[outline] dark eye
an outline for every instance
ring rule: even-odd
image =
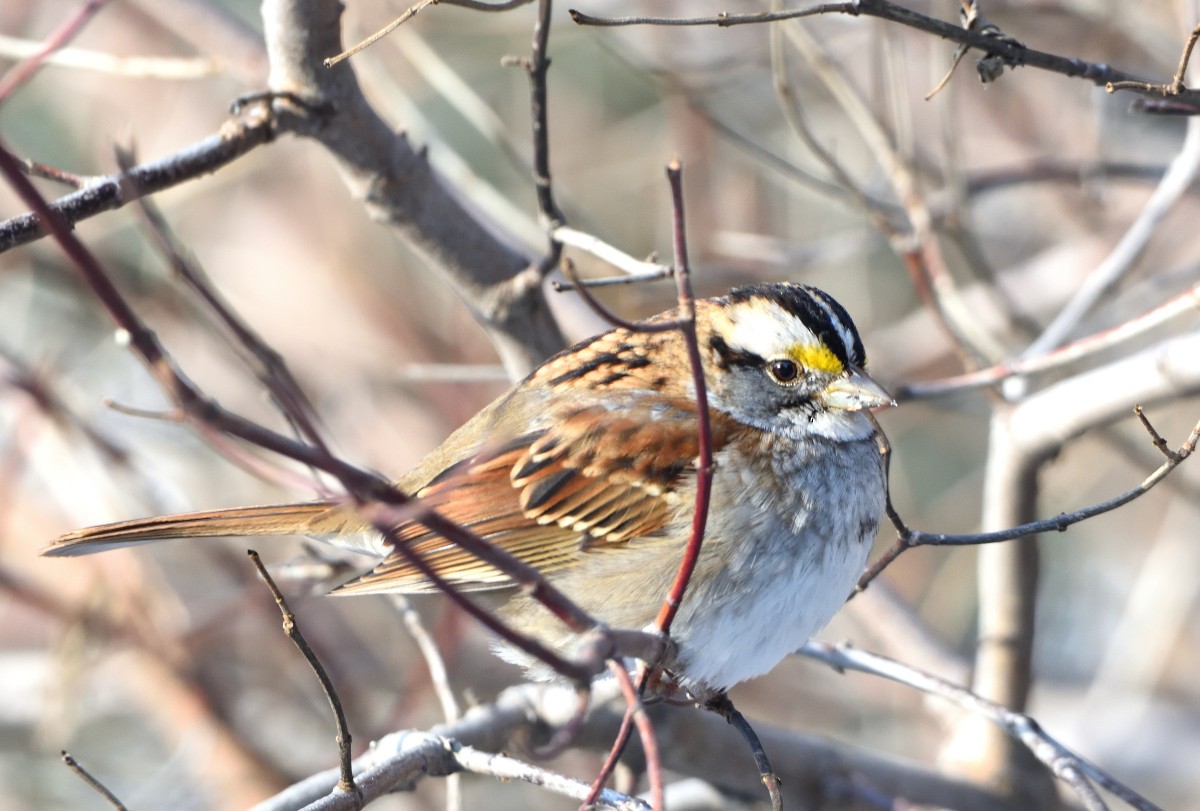
[[[800,371],[798,364],[792,360],[786,359],[779,359],[770,362],[768,368],[769,373],[777,382],[786,384],[793,382],[798,378]]]

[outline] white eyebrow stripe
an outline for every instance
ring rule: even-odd
[[[739,308],[730,320],[732,328],[729,337],[729,345],[745,351],[750,351],[767,359],[785,353],[796,343],[819,343],[819,338],[795,315],[782,310],[775,302],[765,302],[763,307],[744,306]]]

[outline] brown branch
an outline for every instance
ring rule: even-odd
[[[1192,31],[1186,41],[1175,73],[1172,82],[1165,84],[1155,84],[1136,81],[1117,81],[1109,82],[1106,86],[1106,90],[1110,93],[1123,89],[1135,90],[1143,93],[1159,95],[1166,97],[1175,97],[1183,94],[1186,89],[1185,76],[1194,48],[1200,36],[1200,25],[1197,25]]]
[[[713,473],[712,441],[706,383],[696,328],[695,307],[687,249],[682,182],[682,167],[677,158],[668,165],[667,174],[671,189],[673,217],[673,235],[675,255],[675,276],[678,294],[679,325],[687,350],[697,408],[699,447],[696,476],[696,492],[691,533],[673,584],[655,621],[655,625],[663,635],[669,635],[672,623],[678,611],[700,555],[707,522]]]
[[[337,731],[336,740],[339,753],[340,775],[336,791],[355,794],[361,805],[363,797],[354,780],[351,754],[352,738],[340,699],[332,682],[320,661],[307,642],[299,628],[294,614],[255,550],[251,549],[247,553],[270,592],[281,614],[283,632],[302,654],[314,672],[334,713]]]
[[[156,246],[173,271],[213,314],[231,335],[237,345],[244,349],[257,361],[256,376],[280,406],[281,411],[297,428],[306,441],[329,453],[317,425],[317,418],[313,405],[291,372],[282,356],[262,339],[213,286],[204,271],[187,257],[188,253],[156,205],[145,197],[137,199],[137,209],[146,223]],[[129,157],[118,151],[118,162],[123,171],[129,171]]]

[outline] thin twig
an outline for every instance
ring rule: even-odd
[[[35,73],[44,65],[48,56],[62,48],[75,38],[84,27],[101,10],[108,0],[88,0],[88,2],[71,15],[43,41],[37,51],[12,67],[0,79],[0,103],[6,100],[18,88],[30,80]]]
[[[897,541],[863,573],[857,584],[856,591],[862,591],[906,550],[919,546],[955,546],[978,545],[1008,541],[1049,532],[1063,532],[1073,525],[1118,508],[1142,496],[1166,478],[1172,471],[1193,454],[1200,439],[1200,422],[1197,422],[1183,444],[1173,451],[1163,450],[1167,460],[1138,485],[1111,498],[1075,511],[997,531],[966,534],[930,533],[909,529],[892,510],[888,513],[897,527]],[[1150,430],[1152,442],[1158,447],[1159,434],[1149,424],[1143,413],[1138,417]]]
[[[394,19],[387,25],[373,33],[355,45],[334,56],[325,58],[322,63],[324,67],[330,68],[369,47],[386,36],[430,5],[436,4],[439,0],[420,0]]]
[[[780,22],[814,14],[840,14],[875,17],[932,34],[946,40],[967,46],[999,59],[1009,67],[1025,66],[1060,74],[1070,78],[1078,77],[1100,86],[1132,80],[1137,81],[1137,77],[1106,64],[1093,63],[1028,48],[1018,41],[968,29],[909,9],[886,0],[857,0],[857,2],[824,4],[785,12],[778,18]],[[641,17],[601,18],[571,10],[572,19],[578,24],[597,26],[632,25],[690,25],[728,27],[744,24],[761,24],[773,21],[763,12],[739,15],[724,13],[706,17],[684,18]],[[1179,103],[1200,104],[1200,94],[1187,89],[1176,97]],[[1142,88],[1130,87],[1136,91]]]
[[[736,708],[724,690],[703,704],[703,708],[719,715],[737,730],[749,746],[761,779],[768,792],[773,811],[782,811],[783,805],[779,778],[772,767],[759,737],[743,714]]]
[[[555,230],[566,223],[565,216],[556,202],[551,173],[549,130],[549,104],[547,86],[547,76],[550,65],[548,46],[552,18],[553,0],[538,0],[538,12],[534,27],[530,56],[521,62],[528,75],[530,86],[530,107],[532,131],[534,188],[540,218],[549,236],[549,244],[546,252],[537,265],[542,278],[558,265],[563,246],[554,235]]]
[[[669,636],[672,623],[680,607],[699,557],[707,523],[713,472],[712,439],[705,377],[696,328],[695,303],[687,250],[681,163],[677,159],[668,164],[667,173],[672,195],[675,276],[678,294],[678,322],[687,350],[697,407],[697,424],[699,448],[696,470],[696,492],[691,533],[672,586],[655,620],[655,625],[663,635]]]
[[[648,781],[650,785],[651,805],[654,811],[664,811],[664,802],[662,778],[662,764],[653,725],[646,713],[641,700],[640,691],[636,689],[625,667],[620,661],[613,660],[609,662],[609,670],[615,677],[627,706],[627,713],[638,732],[646,760]]]
[[[507,0],[507,2],[489,3],[472,0],[419,0],[391,22],[348,49],[334,56],[323,60],[324,67],[329,68],[366,49],[395,30],[429,6],[441,4],[464,7],[476,11],[484,11],[501,12],[525,5],[532,0]]]
[[[1027,747],[1032,754],[1055,774],[1079,792],[1086,803],[1098,797],[1088,781],[1093,781],[1140,811],[1161,811],[1157,806],[1093,764],[1072,752],[1043,731],[1034,719],[979,696],[966,688],[886,657],[845,646],[809,641],[797,652],[801,655],[822,662],[839,671],[852,670],[879,676],[945,699],[966,710],[991,720]]]
[[[1164,84],[1158,84],[1136,81],[1119,81],[1109,82],[1106,86],[1106,90],[1110,93],[1123,89],[1135,90],[1149,94],[1156,94],[1168,97],[1177,96],[1186,91],[1185,76],[1191,57],[1194,48],[1200,35],[1200,25],[1197,25],[1192,31],[1186,41],[1175,73],[1172,82]]]
[[[481,751],[467,746],[457,745],[452,749],[456,764],[463,770],[476,774],[490,776],[502,781],[519,780],[577,800],[585,800],[589,791],[588,784],[544,769],[535,765],[521,761],[504,754],[495,754]],[[651,807],[642,801],[605,788],[594,801],[602,806],[625,811],[648,811]]]
[[[336,690],[324,667],[305,639],[296,622],[295,617],[282,593],[271,577],[257,552],[251,548],[247,553],[272,595],[281,613],[283,632],[302,654],[314,672],[334,713],[337,732],[336,737],[339,754],[340,774],[337,791],[356,794],[361,804],[363,796],[354,779],[351,753],[352,739],[342,705]]]
[[[258,335],[213,286],[200,266],[188,258],[188,252],[156,205],[149,198],[141,197],[136,200],[136,208],[146,223],[156,246],[173,271],[213,314],[233,337],[236,343],[257,361],[256,376],[280,406],[281,412],[298,430],[305,440],[325,452],[330,452],[318,429],[315,408],[288,367],[283,357]],[[131,155],[119,149],[116,157],[123,173],[131,169]]]
[[[64,764],[94,790],[108,801],[111,806],[118,811],[126,811],[126,806],[105,786],[76,761],[66,750],[61,750],[61,756]]]
[[[897,399],[935,397],[995,385],[1015,376],[1022,376],[1057,369],[1105,350],[1113,348],[1166,323],[1177,316],[1200,310],[1200,282],[1142,315],[1125,320],[1119,325],[1038,355],[1027,355],[977,371],[942,379],[899,386],[894,389]]]
[[[409,634],[417,645],[428,670],[431,684],[441,706],[444,723],[454,723],[462,716],[449,679],[449,675],[444,658],[417,611],[413,608],[410,600],[402,594],[392,594],[389,598],[400,615]],[[447,776],[446,791],[446,811],[457,811],[463,808],[462,782],[457,773]]]

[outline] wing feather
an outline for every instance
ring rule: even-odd
[[[485,449],[436,473],[417,495],[447,518],[468,527],[528,564],[548,573],[572,564],[592,549],[627,543],[658,534],[683,509],[688,511],[698,442],[694,403],[626,393],[621,409],[607,402],[572,403],[552,410],[543,430]],[[397,526],[398,538],[438,574],[463,590],[489,590],[513,585],[503,573],[414,521]],[[396,550],[369,573],[337,590],[342,593],[387,592],[423,593],[435,590],[423,574]],[[729,432],[727,420],[714,413],[714,449],[722,446]]]

